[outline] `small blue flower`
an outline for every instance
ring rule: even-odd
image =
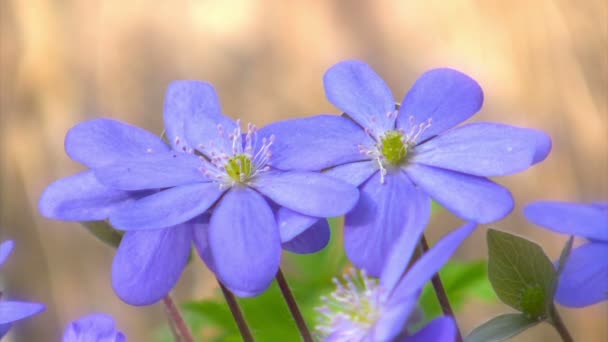
[[[65,342],[126,342],[126,336],[116,328],[114,320],[111,316],[100,313],[90,314],[70,323],[65,330],[62,341]]]
[[[161,298],[175,283],[187,261],[192,240],[202,258],[224,284],[236,293],[245,296],[259,294],[267,288],[278,270],[281,248],[300,253],[314,252],[326,245],[330,229],[323,218],[342,215],[351,209],[358,199],[358,190],[345,182],[314,172],[284,172],[273,167],[273,153],[278,153],[273,135],[262,135],[251,123],[243,133],[240,124],[223,115],[214,89],[207,82],[179,81],[170,85],[166,97],[164,118],[169,147],[163,140],[141,129],[109,119],[93,120],[79,124],[68,132],[65,146],[69,156],[91,168],[73,179],[59,181],[48,188],[40,202],[40,210],[47,217],[76,220],[109,219],[113,226],[127,231],[116,256],[113,268],[113,285],[120,297],[132,304],[148,304]]]
[[[384,266],[379,282],[366,276],[365,271],[361,271],[358,277],[354,274],[346,275],[344,283],[335,279],[336,289],[330,296],[323,298],[324,305],[316,310],[321,314],[316,332],[326,341],[405,341],[410,342],[421,341],[454,341],[456,337],[456,327],[452,318],[443,316],[435,319],[417,332],[411,331],[411,326],[419,325],[421,318],[417,306],[423,286],[444,265],[459,246],[475,229],[475,223],[469,223],[452,232],[441,240],[406,271],[423,230],[423,226],[410,233],[401,235],[394,245]]]
[[[560,202],[540,201],[529,204],[524,210],[525,215],[530,222],[549,229],[555,232],[583,237],[590,241],[573,249],[564,267],[559,280],[555,298],[559,304],[570,307],[582,307],[608,300],[608,202],[604,202],[589,204],[584,204]]]
[[[273,161],[275,167],[287,170],[323,170],[360,188],[360,200],[345,219],[345,249],[351,261],[360,268],[364,268],[370,275],[377,276],[391,244],[402,231],[421,225],[425,226],[429,219],[431,198],[464,219],[481,223],[489,223],[502,218],[512,210],[513,200],[508,190],[486,178],[492,176],[502,176],[521,171],[542,160],[548,155],[551,145],[550,139],[544,132],[492,123],[471,123],[458,127],[454,127],[469,118],[481,108],[483,96],[480,86],[467,75],[452,69],[434,69],[423,74],[408,91],[397,111],[392,93],[383,80],[365,63],[358,61],[344,61],[330,68],[323,79],[328,100],[346,114],[342,116],[323,115],[274,123],[263,129],[264,133],[275,135],[278,148]],[[290,154],[281,154],[286,145],[290,148]]]
[[[17,301],[0,301],[0,339],[8,332],[14,322],[24,319],[39,313],[45,309],[44,305],[37,303]],[[2,266],[12,251],[14,245],[13,241],[9,240],[0,244],[0,266]],[[2,297],[2,292],[0,292],[0,297]]]

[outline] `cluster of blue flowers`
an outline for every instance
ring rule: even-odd
[[[279,269],[282,249],[301,254],[318,252],[328,244],[330,232],[326,218],[345,215],[344,246],[349,259],[360,271],[347,274],[344,281],[336,280],[336,292],[324,298],[316,333],[326,341],[455,341],[457,328],[452,317],[443,316],[418,329],[417,301],[426,282],[437,273],[476,226],[500,220],[512,211],[514,202],[509,191],[488,178],[520,172],[545,159],[551,150],[551,138],[540,130],[483,122],[462,124],[482,107],[483,93],[479,85],[467,75],[452,69],[434,69],[423,74],[398,105],[387,85],[367,64],[359,61],[343,61],[328,69],[323,81],[328,100],[344,113],[340,115],[326,114],[277,122],[258,129],[253,123],[245,126],[223,114],[216,91],[210,84],[196,81],[176,81],[168,87],[164,108],[165,132],[162,137],[130,125],[110,119],[95,119],[78,124],[67,133],[65,146],[68,156],[89,169],[52,183],[39,200],[40,213],[49,218],[78,222],[107,220],[115,228],[125,232],[112,265],[112,285],[119,298],[132,305],[148,305],[161,300],[175,286],[188,262],[192,246],[222,284],[239,296],[257,296],[268,288]],[[526,216],[534,223],[564,233],[582,235],[591,241],[575,250],[560,279],[557,299],[563,305],[582,306],[608,299],[608,213],[606,204],[586,205],[539,203],[526,207]],[[469,223],[450,233],[416,261],[411,260],[430,218],[432,199]],[[99,340],[122,341],[125,337],[115,329],[112,319],[104,315],[92,315],[70,325],[63,340],[78,341],[78,334],[98,334]],[[0,324],[31,315],[36,309],[5,319],[4,306],[0,306]]]

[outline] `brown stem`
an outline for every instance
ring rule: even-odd
[[[552,305],[551,310],[551,320],[555,328],[564,342],[573,342],[573,339],[557,310],[554,305]]]
[[[312,336],[300,311],[294,296],[283,274],[280,268],[276,276],[276,279],[286,303],[299,330],[304,342],[313,342]]]
[[[175,339],[178,342],[194,342],[193,336],[180,311],[178,307],[173,300],[170,294],[167,294],[162,300],[166,310]]]
[[[253,342],[254,340],[253,336],[246,321],[234,294],[228,289],[218,280],[218,284],[219,284],[223,294],[232,314],[237,325],[244,342]]]
[[[455,321],[455,316],[451,307],[446,291],[438,273],[432,277],[431,281],[438,300],[444,315],[452,317]],[[424,255],[429,249],[428,244],[424,235],[422,235],[420,242]],[[456,332],[457,342],[463,342],[462,336],[457,323],[456,326]]]

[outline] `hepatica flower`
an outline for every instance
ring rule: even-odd
[[[164,116],[166,134],[170,147],[158,137],[141,129],[112,120],[102,119],[85,122],[72,129],[66,137],[66,150],[71,158],[93,169],[77,176],[78,180],[51,185],[41,200],[41,212],[50,217],[81,220],[91,214],[90,202],[103,209],[98,218],[108,217],[114,227],[127,231],[113,265],[113,285],[120,297],[133,304],[148,304],[161,298],[174,284],[187,261],[192,240],[203,259],[225,285],[236,293],[245,296],[258,294],[267,288],[278,270],[282,243],[286,249],[298,252],[311,252],[328,240],[328,225],[318,219],[342,215],[352,208],[358,199],[358,189],[342,181],[312,171],[284,172],[273,168],[276,138],[272,134],[262,135],[251,123],[243,132],[239,123],[223,115],[214,89],[207,82],[181,81],[172,84],[167,93]],[[90,183],[83,187],[85,192],[98,186],[100,195],[91,201],[72,200],[74,188],[79,182]],[[70,216],[64,212],[81,207],[78,215]],[[80,197],[93,197],[94,192]]]
[[[90,314],[70,323],[65,330],[62,340],[64,342],[122,342],[126,341],[126,336],[116,328],[114,320],[111,316],[100,313]]]
[[[10,301],[0,300],[0,339],[6,334],[14,322],[24,319],[39,313],[45,309],[44,305],[37,303],[18,301]],[[0,267],[4,264],[11,252],[14,246],[14,242],[10,240],[0,244]],[[0,292],[0,297],[4,297],[1,291]]]
[[[415,228],[418,230],[402,234],[395,244],[384,266],[379,280],[368,278],[363,270],[358,277],[356,274],[347,275],[343,281],[334,280],[337,289],[329,296],[323,298],[324,305],[316,309],[320,314],[317,332],[326,341],[405,341],[410,342],[421,341],[454,341],[456,337],[456,328],[453,319],[449,317],[438,317],[418,331],[412,331],[412,326],[419,325],[420,317],[417,305],[423,286],[446,263],[457,248],[475,228],[475,223],[468,223],[445,237],[426,253],[406,271],[423,230],[422,226]]]
[[[608,300],[608,202],[586,204],[540,201],[528,205],[524,210],[526,218],[533,223],[549,229],[555,232],[583,237],[589,241],[585,244],[573,249],[561,273],[555,297],[557,302],[567,307],[582,307]]]
[[[276,136],[275,145],[280,146],[274,156],[273,165],[280,169],[303,170],[324,170],[329,174],[359,187],[361,192],[357,205],[345,218],[345,249],[352,262],[372,275],[378,276],[391,244],[401,232],[426,223],[429,219],[431,198],[464,219],[481,223],[488,223],[502,218],[512,210],[513,200],[508,190],[485,177],[502,176],[522,171],[545,158],[551,147],[550,138],[541,131],[491,123],[471,123],[455,128],[479,110],[483,100],[482,90],[475,81],[463,73],[450,69],[436,69],[428,71],[417,80],[397,108],[391,91],[381,78],[365,63],[357,61],[340,62],[328,70],[323,79],[328,100],[344,112],[345,116],[323,115],[279,122],[266,127],[265,132]]]

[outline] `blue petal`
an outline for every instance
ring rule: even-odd
[[[414,183],[419,186],[438,202],[461,218],[480,223],[488,223],[496,221],[504,217],[512,211],[514,203],[510,192],[503,187],[485,178],[465,174],[443,169],[417,164],[412,164],[407,167],[406,171]]]
[[[281,253],[280,237],[273,213],[263,197],[249,188],[232,188],[222,199],[216,207],[211,217],[209,233],[209,242],[213,258],[216,262],[216,274],[221,282],[238,296],[255,296],[265,291],[271,283],[279,268]]]
[[[608,300],[608,243],[600,242],[591,242],[574,249],[572,251],[560,277],[556,294],[556,301],[562,305],[570,307],[583,307]]]
[[[429,70],[421,76],[405,96],[399,111],[397,126],[407,131],[411,129],[410,117],[413,117],[415,125],[431,120],[431,126],[422,133],[418,140],[421,142],[450,128],[469,118],[481,108],[483,101],[483,93],[481,87],[470,77],[458,71],[445,68]]]
[[[559,233],[581,236],[590,239],[595,239],[608,242],[608,212],[602,210],[592,205],[584,204],[562,202],[544,201],[538,201],[525,206],[524,213],[527,219],[533,223]]]
[[[10,323],[30,317],[41,312],[45,309],[44,305],[37,303],[28,302],[10,301],[0,301],[0,324],[5,324]]]
[[[232,143],[229,136],[237,126],[235,122],[222,114],[219,99],[215,90],[209,83],[197,81],[177,81],[170,84],[166,95],[164,113],[164,120],[168,137],[176,150],[181,150],[195,148],[209,157],[212,151],[223,151],[231,155]]]
[[[446,316],[443,316],[436,318],[429,323],[419,331],[412,336],[406,338],[403,342],[422,342],[433,341],[452,342],[456,341],[456,325],[453,318]]]
[[[111,119],[95,119],[80,123],[68,131],[65,142],[65,148],[67,153],[72,159],[81,163],[91,168],[99,167],[126,160],[143,155],[152,153],[168,151],[170,148],[157,136],[149,132],[137,127]]]
[[[107,219],[112,212],[146,194],[142,192],[130,192],[112,189],[101,184],[96,178],[92,171],[86,171],[69,177],[63,178],[49,185],[42,195],[39,202],[39,210],[42,215],[49,218],[71,221],[91,221]]]
[[[12,326],[12,323],[8,323],[6,324],[0,324],[0,339],[4,337],[8,332]]]
[[[359,152],[358,145],[372,145],[374,142],[364,130],[350,120],[336,115],[319,115],[311,117],[287,120],[274,123],[264,127],[257,134],[261,137],[275,136],[275,140],[271,148],[272,154],[271,162],[274,168],[284,170],[318,170],[349,162],[363,160],[368,157]]]
[[[278,204],[302,214],[318,217],[333,217],[343,215],[353,208],[357,201],[359,194],[355,187],[337,179],[314,172],[270,172],[259,175],[254,181],[251,186]]]
[[[537,152],[537,134],[547,135],[539,131],[505,125],[489,123],[472,123],[451,130],[420,145],[415,147],[415,155],[411,161],[428,165],[452,170],[478,176],[502,176],[525,170],[534,163]]]
[[[322,173],[344,181],[352,185],[357,187],[371,177],[374,173],[378,171],[378,166],[376,162],[369,160],[364,161],[345,164],[334,167]]]
[[[317,252],[323,249],[328,244],[330,237],[330,228],[326,219],[318,219],[313,225],[307,228],[304,232],[292,239],[282,244],[283,249],[294,253],[303,254],[309,254]]]
[[[352,60],[338,63],[330,68],[324,76],[324,84],[327,98],[333,104],[344,112],[363,127],[369,129],[377,137],[381,136],[384,132],[395,128],[395,101],[390,89],[387,85],[370,66],[360,61]]]
[[[298,213],[284,207],[281,207],[275,211],[275,217],[279,229],[282,242],[286,242],[291,240],[302,233],[317,222],[320,218],[305,215]]]
[[[193,225],[194,241],[195,246],[198,253],[200,257],[210,270],[214,273],[216,272],[215,262],[212,255],[209,243],[209,228],[210,214],[206,213],[202,215],[191,221]]]
[[[199,157],[192,154],[173,152],[158,154],[144,158],[139,158],[95,169],[94,172],[98,180],[105,185],[117,189],[130,190],[157,189],[201,182],[207,182],[210,180],[201,172],[202,163]]]
[[[476,223],[467,223],[458,229],[450,233],[443,238],[420,258],[407,272],[403,278],[398,283],[390,297],[389,302],[390,306],[400,302],[402,297],[406,298],[415,294],[421,291],[426,282],[430,280],[443,266],[466,238],[473,232],[476,227]]]
[[[360,199],[355,208],[345,217],[345,225],[344,240],[346,253],[353,264],[359,268],[365,270],[367,274],[376,277],[380,275],[389,253],[400,235],[418,231],[421,226],[426,226],[430,216],[430,198],[414,186],[403,172],[388,172],[382,185],[379,172],[362,185]]]
[[[552,147],[552,142],[551,138],[548,134],[543,131],[534,129],[529,129],[536,138],[536,151],[533,159],[533,163],[535,164],[545,160],[548,156],[551,151]]]
[[[395,338],[403,332],[407,327],[408,318],[416,308],[418,304],[418,294],[407,298],[403,298],[398,305],[393,305],[389,307],[385,307],[376,323],[372,328],[369,335],[372,341],[396,341]]]
[[[126,339],[122,332],[118,331],[115,325],[114,319],[108,315],[100,313],[90,314],[70,323],[64,332],[62,342],[124,342]]]
[[[168,294],[178,281],[189,259],[191,248],[193,227],[190,223],[164,229],[128,232],[124,235],[113,262],[112,271],[112,286],[119,297],[130,305],[147,305],[155,303]]]
[[[168,227],[185,222],[205,212],[208,208],[212,206],[225,190],[220,189],[218,185],[214,183],[197,183],[168,189],[146,197],[122,207],[110,216],[110,221],[113,226],[119,229],[128,230],[150,230]]]
[[[11,253],[14,247],[14,241],[10,240],[9,240],[2,242],[0,245],[0,266],[4,264]]]

